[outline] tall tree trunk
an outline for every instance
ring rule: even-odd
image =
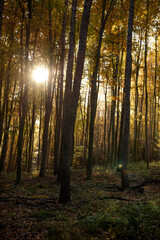
[[[67,67],[66,78],[66,83],[64,97],[63,115],[63,123],[64,125],[66,111],[64,110],[67,108],[66,105],[69,105],[71,100],[72,88],[73,67],[74,59],[75,41],[75,34],[76,18],[77,4],[77,0],[73,0],[72,3],[72,13],[70,27],[70,36],[69,51]],[[60,157],[59,165],[58,178],[59,183],[61,180],[61,170],[63,162],[61,161],[62,159],[62,157]],[[73,138],[73,133],[72,135],[72,140]],[[63,130],[63,125],[62,128]],[[62,144],[62,141],[61,142]]]
[[[70,163],[72,155],[73,137],[75,123],[78,104],[78,101],[80,93],[80,88],[83,71],[84,65],[85,56],[86,44],[88,28],[90,13],[91,6],[92,4],[92,0],[85,0],[82,17],[80,31],[79,43],[79,47],[76,65],[74,80],[72,97],[71,98],[70,91],[65,93],[66,95],[64,106],[64,120],[62,132],[61,149],[60,155],[61,169],[61,182],[60,197],[59,201],[62,203],[65,203],[70,201]],[[66,85],[67,87],[68,78],[66,80]]]
[[[3,61],[1,61],[0,72],[0,145],[1,143],[2,135],[3,121],[2,117],[3,117],[1,108],[2,106],[1,107],[2,103],[1,102],[2,88],[3,74],[4,68],[3,64],[4,65]],[[0,43],[1,45],[2,30],[2,24],[3,16],[4,4],[4,0],[1,0],[0,3]]]
[[[16,184],[19,184],[21,181],[21,163],[22,163],[21,159],[23,143],[23,136],[25,121],[27,115],[28,101],[28,93],[29,71],[29,49],[30,31],[30,27],[32,16],[32,0],[28,0],[27,2],[28,14],[28,20],[26,24],[26,34],[25,53],[25,84],[23,97],[20,100],[20,108],[19,131],[18,142],[17,159],[16,163],[17,163],[16,182]],[[22,21],[24,18],[24,12],[22,12]],[[22,78],[21,80],[23,81]],[[22,39],[22,36],[21,37]]]
[[[59,154],[60,148],[61,127],[62,123],[62,116],[63,98],[63,87],[64,69],[65,51],[65,40],[66,24],[67,12],[68,0],[65,0],[65,8],[63,18],[62,26],[61,41],[61,47],[60,64],[60,71],[59,69],[60,75],[60,79],[59,77],[60,82],[58,85],[59,90],[58,88],[59,94],[58,93],[59,98],[58,111],[56,122],[56,128],[54,146],[54,175],[57,175],[58,171]]]
[[[42,94],[41,92],[41,97],[40,110],[40,114],[39,127],[38,142],[38,150],[37,165],[37,171],[39,169],[41,157],[41,136],[42,122],[42,106],[43,102],[42,98]]]
[[[132,31],[133,27],[134,7],[134,0],[130,0],[129,14],[128,25],[127,47],[126,63],[125,70],[124,92],[123,104],[122,109],[124,116],[122,116],[122,124],[124,125],[124,129],[121,140],[122,142],[122,146],[120,150],[120,154],[119,159],[121,163],[121,177],[122,189],[124,190],[130,188],[130,187],[127,170],[127,163],[129,159],[129,144],[130,124],[130,89],[131,81],[132,61],[132,54],[131,56],[132,48]]]
[[[137,116],[138,110],[138,101],[139,99],[138,84],[139,71],[140,67],[140,55],[141,51],[142,39],[142,29],[141,31],[140,42],[138,54],[137,59],[136,75],[135,84],[135,107],[134,122],[134,148],[135,162],[137,162],[138,155],[137,154],[137,145],[138,147],[137,140],[137,133],[138,129],[137,122],[138,122],[137,120],[138,114]]]
[[[2,112],[0,109],[1,114],[0,115],[1,115],[0,124],[0,145],[1,145],[3,134],[3,130],[4,130],[3,128],[4,124],[6,128],[7,126],[7,121],[8,117],[7,119],[8,103],[9,90],[10,86],[10,76],[11,64],[11,60],[12,60],[10,57],[7,65],[7,69],[6,78],[4,89],[4,100],[2,106]],[[10,40],[11,42],[11,46],[13,42],[13,36],[12,35]],[[13,29],[12,30],[13,32]]]
[[[118,79],[118,91],[117,95],[118,99],[117,104],[117,116],[116,123],[115,138],[115,144],[114,149],[115,153],[115,157],[114,161],[115,165],[117,165],[117,161],[118,149],[117,150],[118,144],[118,138],[119,124],[119,103],[120,89],[120,82]]]
[[[52,82],[52,78],[53,60],[53,51],[52,32],[52,14],[51,0],[48,0],[48,8],[49,20],[48,18],[49,24],[49,34],[48,32],[49,38],[49,74],[47,86],[45,100],[45,114],[43,134],[42,147],[42,154],[41,167],[39,176],[42,177],[46,176],[45,175],[45,168],[47,157],[48,140],[49,124],[52,107],[52,96],[51,92]]]
[[[82,127],[82,132],[80,138],[79,145],[82,146],[84,142],[84,134],[85,122],[85,118],[83,114],[82,105],[82,101],[81,96],[80,94],[79,102],[79,106],[81,115]]]
[[[104,160],[103,158],[104,162],[104,163],[106,167],[106,132],[107,118],[107,87],[108,83],[107,81],[105,88],[106,88],[105,91],[104,96],[105,94],[105,103],[104,118],[104,128],[103,143],[103,150]]]
[[[5,162],[7,151],[8,144],[9,132],[10,125],[12,117],[13,111],[14,100],[16,87],[17,79],[15,79],[14,88],[12,95],[12,99],[10,109],[8,113],[8,92],[9,92],[7,89],[7,95],[5,100],[7,103],[6,107],[6,111],[5,115],[6,113],[5,127],[5,131],[4,136],[2,149],[0,161],[0,171],[3,171],[5,166]],[[9,75],[8,78],[10,78]],[[8,116],[9,114],[9,118]],[[10,73],[10,70],[9,71]]]
[[[157,69],[158,65],[157,58],[157,49],[158,51],[157,47],[158,31],[156,31],[155,38],[155,70],[154,85],[154,108],[153,123],[153,138],[152,153],[152,161],[154,158],[154,150],[155,146],[156,134],[156,123],[157,107],[157,99],[156,101],[157,97],[156,95],[157,91]]]
[[[14,169],[12,169],[13,161],[14,161],[13,158],[14,145],[16,132],[15,131],[13,127],[13,132],[11,140],[10,148],[9,155],[9,161],[7,169],[7,173],[8,173]]]
[[[28,173],[30,173],[32,169],[32,162],[33,150],[34,136],[34,132],[36,117],[35,113],[36,113],[35,97],[35,84],[33,87],[33,99],[32,114],[32,118],[30,130],[29,137],[29,152],[28,167]]]
[[[2,122],[1,121],[2,125],[1,131],[0,138],[2,140],[3,133],[4,131],[5,130],[5,133],[7,132],[8,123],[7,125],[8,118],[7,115],[8,117],[8,99],[10,84],[10,76],[11,64],[11,60],[10,58],[7,66],[7,71],[5,84],[4,91],[4,98],[2,108],[2,116],[1,114]],[[6,147],[7,140],[6,138],[7,134],[6,134],[4,134],[5,136],[5,138],[3,138],[2,151],[0,161],[0,171],[3,171],[4,169],[4,150]],[[3,130],[3,126],[4,124],[4,128],[6,129],[4,129]],[[1,144],[1,141],[0,142]]]
[[[142,129],[142,116],[143,110],[144,94],[144,81],[143,79],[142,92],[141,98],[140,100],[139,113],[139,117],[138,122],[139,122],[138,126],[137,139],[137,158],[139,158],[140,152],[140,147],[142,146],[142,142],[140,137]],[[142,160],[144,160],[143,158]]]
[[[32,123],[30,129],[30,136],[29,147],[29,151],[28,168],[28,173],[31,172],[32,168],[32,162],[33,152],[34,136],[34,130],[36,118],[36,112],[35,95],[35,84],[34,82],[33,89],[33,99],[32,116]],[[38,33],[40,29],[40,25],[42,20],[42,15],[44,3],[44,0],[42,0],[41,11],[40,10],[39,20],[36,31],[35,36],[33,51],[33,60],[34,60],[36,45],[37,45],[37,41]],[[40,155],[38,150],[37,168],[38,170],[39,164],[39,159]],[[40,125],[40,130],[41,128],[41,123]],[[40,138],[39,140],[39,145],[40,143]],[[39,134],[40,136],[40,131]],[[40,120],[41,122],[41,119]]]
[[[108,146],[107,151],[107,165],[110,166],[111,164],[110,159],[111,161],[110,157],[111,151],[111,145],[110,147],[111,139],[111,129],[112,123],[111,125],[112,121],[112,114],[111,110],[109,111],[108,112],[108,131],[107,142]],[[112,109],[112,104],[111,107],[110,109]]]
[[[1,43],[2,29],[2,24],[3,16],[4,4],[4,0],[1,0],[0,3],[0,41]]]
[[[3,110],[3,106],[2,102],[3,104],[2,94],[3,90],[2,92],[3,87],[3,83],[4,69],[4,64],[2,60],[0,68],[0,146],[1,144],[3,129],[3,121],[4,117]]]
[[[110,161],[110,165],[111,169],[113,167],[114,159],[114,153],[115,155],[114,149],[115,141],[114,143],[115,139],[115,108],[116,106],[115,95],[116,97],[115,92],[115,86],[112,86],[112,97],[111,112],[111,134],[112,132],[111,139],[111,154]]]
[[[145,91],[145,146],[146,144],[145,149],[145,160],[147,164],[147,168],[149,168],[149,157],[148,140],[148,97],[147,80],[147,62],[148,46],[148,17],[149,11],[148,13],[149,9],[149,0],[146,0],[147,7],[146,11],[147,11],[146,21],[146,25],[145,40],[145,54],[144,65],[145,63],[144,70],[144,75]]]
[[[90,96],[90,91],[88,91],[88,96],[87,107],[87,111],[86,124],[85,129],[84,142],[83,157],[83,167],[86,166],[87,151],[88,145],[88,135],[89,121],[89,114],[90,106],[89,102]]]
[[[120,64],[119,76],[118,81],[118,94],[117,109],[117,120],[115,138],[115,160],[117,167],[119,162],[118,157],[119,151],[118,140],[122,135],[122,130],[120,125],[120,136],[118,136],[119,127],[120,123],[119,115],[121,114],[119,114],[120,108],[119,104],[120,100],[119,98],[120,96],[120,92],[122,77],[122,68],[123,60],[124,52],[123,47],[122,45],[122,50]],[[119,142],[120,144],[120,139]]]
[[[116,66],[112,68],[114,69],[113,74],[114,83],[113,90],[113,94],[112,107],[112,111],[111,109],[112,113],[111,115],[112,121],[112,137],[111,154],[111,166],[112,168],[115,164],[115,114],[116,106],[117,90],[117,78],[118,74],[119,58],[117,54],[116,57]]]
[[[99,62],[101,49],[103,33],[104,31],[105,25],[112,10],[116,2],[116,0],[112,0],[110,4],[109,8],[106,14],[105,13],[106,6],[107,0],[103,0],[102,14],[101,19],[101,23],[99,32],[98,41],[96,52],[93,74],[91,81],[91,113],[90,118],[89,137],[89,151],[87,165],[87,171],[86,176],[87,174],[87,179],[90,179],[92,174],[92,166],[93,148],[94,130],[94,123],[96,114],[97,104],[98,91],[97,90],[97,76],[99,68]]]

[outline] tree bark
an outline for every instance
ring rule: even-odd
[[[20,116],[19,122],[20,120],[19,127],[18,145],[17,158],[17,165],[16,180],[16,184],[19,184],[21,181],[21,159],[23,143],[23,136],[25,121],[27,115],[28,101],[28,89],[29,75],[28,77],[29,69],[29,49],[30,31],[30,27],[32,16],[32,0],[28,0],[27,2],[28,14],[28,21],[26,24],[26,34],[25,53],[25,82],[24,93],[21,99],[20,107],[20,111],[19,118]],[[22,12],[22,17],[24,20],[24,12]],[[24,80],[22,79],[21,79],[22,81]],[[22,114],[21,112],[22,110]]]
[[[3,16],[4,4],[4,0],[1,0],[0,3],[0,41],[1,43],[2,31],[2,26]]]
[[[42,108],[43,103],[42,96],[42,92],[41,94],[41,98],[40,109],[40,113],[38,114],[40,114],[39,129],[38,144],[38,150],[37,165],[37,171],[39,169],[41,157],[41,137],[42,123],[42,114],[43,106]]]
[[[7,105],[6,107],[6,111],[5,115],[6,113],[5,127],[5,131],[4,136],[2,149],[0,161],[0,171],[3,171],[5,166],[5,162],[7,151],[8,144],[9,132],[10,125],[12,117],[13,111],[14,99],[16,87],[17,79],[15,79],[14,87],[12,95],[12,99],[11,104],[9,111],[9,118],[8,115],[8,92],[9,90],[6,91],[7,95],[5,100]],[[10,74],[9,72],[8,74]],[[9,71],[10,73],[10,70]],[[9,76],[8,77],[9,79]]]
[[[53,50],[52,31],[52,18],[51,13],[52,11],[51,0],[48,0],[48,18],[49,30],[48,34],[49,40],[49,74],[47,86],[45,100],[45,112],[44,127],[43,131],[42,150],[42,154],[41,167],[39,176],[42,178],[45,176],[45,167],[47,159],[48,140],[49,124],[52,107],[52,96],[51,92],[52,84],[52,78],[53,60]]]
[[[60,65],[60,71],[59,69],[60,75],[60,79],[59,77],[60,83],[59,82],[58,87],[59,95],[58,93],[59,99],[59,104],[57,104],[58,108],[57,114],[56,125],[55,133],[54,150],[54,175],[57,175],[58,171],[59,154],[60,148],[61,129],[62,123],[62,116],[63,98],[63,88],[64,70],[65,51],[65,42],[66,24],[67,12],[68,0],[65,0],[65,9],[63,17],[62,27],[61,40],[61,46]]]
[[[80,88],[83,71],[85,56],[86,44],[88,28],[90,13],[91,6],[92,4],[92,0],[85,0],[82,17],[80,31],[79,43],[79,47],[76,65],[74,81],[72,97],[71,98],[70,92],[65,93],[67,97],[66,97],[64,105],[64,120],[62,132],[61,149],[60,155],[61,167],[61,182],[60,197],[59,202],[64,203],[71,201],[70,196],[70,163],[72,155],[73,135],[76,117],[78,102],[79,97],[80,93]],[[66,80],[66,84],[67,86],[68,77]]]
[[[123,102],[122,111],[124,115],[122,119],[122,123],[124,126],[124,130],[123,132],[121,142],[122,140],[122,147],[120,151],[120,158],[121,166],[119,166],[121,169],[121,177],[122,189],[124,190],[130,188],[130,185],[128,177],[127,168],[127,163],[129,159],[129,144],[130,124],[130,91],[131,81],[132,61],[132,54],[131,56],[132,48],[132,33],[133,27],[134,7],[134,0],[130,0],[129,14],[128,25],[127,45],[127,50],[126,61],[125,72],[124,91],[124,95]]]
[[[76,18],[77,4],[77,0],[73,0],[72,3],[72,13],[70,27],[70,35],[69,52],[67,65],[66,78],[66,83],[64,97],[63,115],[63,123],[64,125],[66,111],[64,110],[67,108],[66,105],[69,105],[71,100],[72,90],[72,84],[73,66],[74,59],[75,41],[75,34]],[[63,163],[61,162],[62,158],[60,157],[58,175],[58,180],[60,183],[61,179],[61,173],[62,165]],[[73,133],[72,135],[72,140],[73,138]],[[62,128],[63,130],[63,125]]]
[[[136,77],[135,84],[135,107],[134,122],[134,148],[135,162],[137,162],[138,155],[137,154],[137,145],[138,147],[137,140],[137,136],[138,126],[137,124],[138,120],[137,122],[138,115],[137,117],[138,109],[138,101],[139,99],[138,84],[139,71],[140,67],[140,56],[141,52],[142,38],[142,32],[141,30],[140,42],[138,54],[137,59]]]
[[[106,166],[106,133],[107,119],[107,115],[106,117],[107,113],[107,87],[108,83],[107,81],[105,88],[106,88],[105,91],[104,96],[105,94],[105,103],[104,118],[104,128],[103,143],[103,152],[104,158],[103,158],[105,166]]]
[[[156,133],[156,123],[157,107],[157,102],[156,98],[157,88],[157,70],[158,66],[157,57],[157,50],[158,52],[157,46],[158,32],[156,29],[155,40],[155,70],[154,85],[154,108],[153,123],[153,138],[152,153],[152,161],[154,158],[154,151],[155,147]]]
[[[88,136],[89,122],[89,117],[90,105],[89,101],[90,97],[90,89],[88,92],[87,110],[86,123],[85,127],[84,142],[83,157],[83,167],[86,166],[87,151],[88,145]]]
[[[146,20],[146,24],[145,41],[145,54],[144,65],[145,63],[144,70],[144,75],[145,91],[145,146],[146,144],[145,149],[145,160],[147,164],[147,168],[149,169],[149,158],[148,141],[148,97],[147,80],[147,62],[148,46],[148,17],[149,11],[148,13],[149,9],[149,0],[146,1],[147,7],[146,6],[147,10],[146,8],[147,13]]]
[[[96,114],[97,104],[98,91],[97,90],[97,76],[99,68],[99,62],[101,49],[103,33],[104,31],[105,25],[112,10],[116,2],[116,0],[112,0],[110,4],[109,8],[106,14],[105,15],[105,10],[107,1],[105,0],[103,0],[102,14],[101,19],[101,23],[99,32],[98,41],[96,52],[93,74],[91,81],[91,113],[90,117],[89,136],[89,149],[87,165],[87,171],[86,176],[87,174],[87,179],[90,179],[92,174],[92,166],[93,148],[94,130],[94,123]]]
[[[32,162],[33,150],[34,136],[34,132],[36,117],[36,113],[35,115],[36,111],[35,98],[35,84],[33,87],[33,99],[32,114],[32,118],[30,130],[29,137],[29,151],[28,166],[28,172],[29,174],[32,170]]]

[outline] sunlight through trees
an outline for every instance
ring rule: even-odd
[[[24,174],[30,174],[36,172],[41,178],[53,174],[57,177],[57,181],[61,183],[60,202],[67,202],[71,200],[70,191],[70,168],[86,168],[86,178],[91,179],[93,166],[102,166],[108,169],[115,168],[121,173],[122,189],[130,188],[129,179],[127,173],[127,163],[145,161],[149,170],[150,163],[159,161],[160,151],[160,27],[160,2],[156,0],[127,0],[84,0],[61,0],[57,1],[45,0],[0,0],[0,172],[16,172],[16,184],[20,184]]]

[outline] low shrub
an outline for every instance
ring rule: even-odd
[[[113,238],[126,240],[130,239],[131,240],[139,239],[148,240],[158,240],[160,235],[160,207],[156,203],[151,202],[144,204],[123,205],[124,206],[117,205],[117,206],[112,213],[109,209],[106,213],[100,214],[100,213],[89,216],[81,220],[81,224],[85,227],[88,232],[92,233],[108,232]]]

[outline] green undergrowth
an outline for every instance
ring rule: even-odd
[[[153,160],[153,162],[149,164],[149,169],[147,169],[147,163],[144,161],[141,161],[137,162],[132,162],[128,163],[128,170],[130,171],[134,171],[134,172],[138,171],[142,172],[143,171],[150,171],[152,169],[160,167],[160,162],[154,162]]]
[[[8,200],[5,212],[9,206],[11,207],[8,211],[8,223],[5,225],[10,227],[10,231],[18,231],[25,230],[34,234],[41,234],[35,239],[58,240],[106,240],[112,239],[119,240],[158,240],[160,235],[160,205],[159,182],[152,181],[144,187],[144,192],[140,193],[136,189],[128,192],[122,192],[115,186],[120,186],[120,174],[116,172],[116,169],[107,169],[95,167],[93,170],[93,175],[92,180],[85,180],[85,171],[72,169],[71,180],[71,195],[72,201],[64,205],[58,203],[60,185],[56,184],[55,178],[47,177],[43,179],[38,178],[28,179],[24,180],[22,184],[18,186],[14,185],[13,181],[4,182],[2,197],[6,197]],[[145,163],[141,162],[135,164],[131,163],[128,166],[129,177],[132,185],[136,185],[148,179],[159,179],[160,171],[157,163],[150,164],[150,170],[148,171]],[[6,219],[6,211],[3,219]]]
[[[160,201],[157,200],[145,202],[127,203],[123,203],[118,201],[112,200],[108,200],[107,202],[103,202],[104,206],[100,205],[96,207],[90,202],[86,203],[86,205],[80,210],[78,216],[76,209],[72,206],[65,207],[60,211],[50,210],[43,210],[35,211],[29,214],[28,219],[36,219],[38,226],[37,230],[45,230],[46,234],[46,239],[67,240],[81,240],[79,239],[88,240],[99,240],[106,239],[133,240],[137,239],[150,240],[158,240],[160,235]],[[68,210],[70,209],[72,213]]]
[[[135,171],[133,172],[138,171],[146,171],[147,170],[147,166],[146,162],[142,161],[136,163],[134,162],[132,162],[128,163],[128,170],[131,171]]]
[[[135,174],[135,175],[137,179],[139,178],[148,179],[146,178],[151,179],[157,179],[160,172],[160,162],[153,162],[149,164],[149,168],[148,170],[146,162],[142,161],[136,163],[132,162],[128,164],[128,172],[134,174]]]
[[[99,212],[85,217],[85,218],[81,219],[79,223],[86,229],[90,235],[95,235],[99,236],[105,232],[110,235],[114,239],[124,239],[129,240],[127,239],[133,240],[137,239],[150,240],[158,240],[160,235],[160,217],[159,219],[160,213],[160,202],[150,202],[145,204],[141,203],[131,204],[126,205],[120,204],[114,204],[108,208],[103,212]]]

